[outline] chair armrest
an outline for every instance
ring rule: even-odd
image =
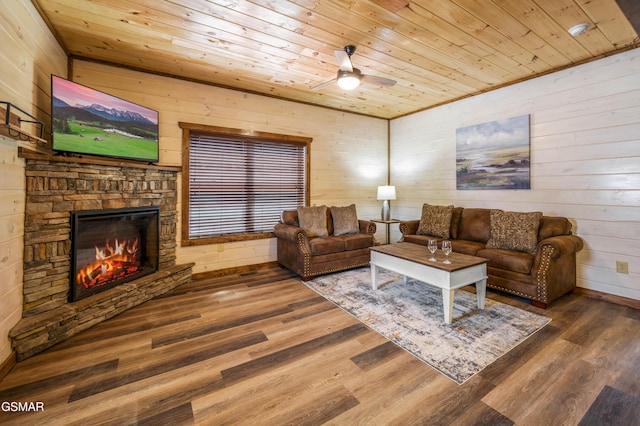
[[[359,225],[359,229],[360,233],[367,234],[371,234],[371,235],[375,234],[377,228],[375,223],[371,221],[366,220],[362,220],[358,220]]]
[[[406,235],[415,235],[417,232],[420,221],[421,220],[411,220],[407,221],[401,221],[399,225],[399,228],[403,236]]]

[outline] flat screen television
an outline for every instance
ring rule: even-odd
[[[159,160],[158,121],[158,111],[139,105],[57,76],[51,76],[52,121],[52,150],[70,153],[104,156],[155,163]]]

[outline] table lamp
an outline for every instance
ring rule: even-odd
[[[394,186],[384,185],[386,186],[379,186],[377,192],[377,200],[384,200],[382,208],[381,219],[384,220],[390,220],[390,213],[389,200],[396,200],[396,191]]]

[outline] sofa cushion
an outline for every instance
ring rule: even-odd
[[[487,248],[478,251],[475,255],[489,260],[489,266],[524,274],[530,274],[534,259],[534,255],[520,251],[507,250],[501,249],[493,249]]]
[[[333,222],[333,234],[336,235],[354,234],[359,232],[359,226],[355,203],[345,207],[338,207],[332,206],[330,209]]]
[[[280,219],[283,224],[299,227],[298,215],[297,210],[284,210],[281,215],[281,219]]]
[[[321,237],[313,238],[309,239],[309,244],[311,252],[314,256],[328,254],[340,252],[345,251],[345,243],[343,239],[338,237],[330,236],[325,237]]]
[[[457,238],[463,240],[473,241],[485,243],[490,239],[490,227],[491,223],[490,218],[490,210],[482,208],[464,208],[461,215]]]
[[[540,212],[507,212],[499,210],[491,210],[490,214],[491,230],[491,236],[487,243],[486,248],[513,250],[531,253],[535,253],[538,240],[538,230],[542,213]]]
[[[334,234],[334,230],[333,221],[330,208],[327,207],[326,211],[327,229],[328,235],[330,236]]]
[[[540,226],[538,232],[538,241],[541,241],[547,238],[564,235],[571,235],[572,224],[567,218],[563,217],[556,217],[542,216],[540,220]]]
[[[408,235],[404,235],[402,241],[427,246],[428,244],[428,240],[434,238],[431,236],[422,235],[410,234],[406,234]]]
[[[324,206],[300,207],[297,208],[299,222],[299,226],[305,230],[310,237],[321,237],[328,236],[327,221],[327,207],[323,205]]]
[[[463,208],[461,207],[454,207],[452,213],[450,231],[450,238],[454,239],[458,239],[458,231],[460,223],[463,210]]]
[[[450,238],[450,231],[452,214],[454,206],[453,205],[443,206],[430,205],[425,203],[422,208],[422,213],[419,226],[418,227],[417,234],[422,235],[428,235],[447,239]]]
[[[485,248],[485,243],[465,240],[452,240],[452,250],[455,252],[475,256],[478,251]]]
[[[371,247],[374,245],[374,239],[372,234],[366,234],[359,233],[357,234],[346,234],[334,237],[343,241],[344,245],[344,250],[354,250]]]

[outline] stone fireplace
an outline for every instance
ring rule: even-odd
[[[25,158],[26,194],[24,241],[23,318],[9,333],[18,360],[22,360],[123,311],[190,281],[193,264],[176,265],[177,183],[178,167],[166,167],[104,159],[50,156],[20,149],[19,156]],[[77,277],[78,262],[86,262],[92,276],[80,278],[86,291],[76,298],[71,277]],[[108,277],[108,269],[116,267],[118,275],[127,275],[126,268],[139,271],[114,285]],[[83,232],[99,241],[72,244],[73,233]],[[97,231],[92,220],[106,213],[107,230]],[[123,252],[138,252],[143,244],[148,251],[142,258],[124,259]],[[118,211],[125,214],[116,220],[111,215]],[[74,247],[81,250],[80,257],[73,253]],[[156,212],[155,219],[148,217],[150,211]],[[84,223],[84,232],[78,227]]]

